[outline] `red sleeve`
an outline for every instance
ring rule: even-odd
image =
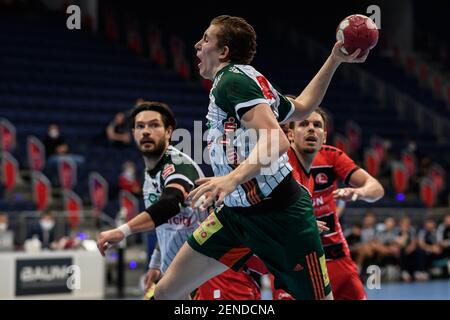
[[[348,185],[352,174],[360,168],[355,163],[345,152],[341,150],[336,148],[335,152],[332,152],[333,156],[333,162],[334,170],[338,177],[347,185]]]

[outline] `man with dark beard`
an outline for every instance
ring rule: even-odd
[[[107,247],[120,241],[130,234],[145,231],[156,229],[158,244],[153,252],[145,280],[146,290],[145,300],[152,298],[154,285],[164,274],[181,246],[207,216],[207,212],[191,208],[186,201],[187,194],[193,189],[195,180],[205,177],[196,163],[188,156],[170,145],[170,138],[176,126],[176,120],[171,110],[166,104],[158,102],[143,102],[132,111],[130,119],[132,131],[137,147],[143,155],[146,168],[143,192],[146,210],[127,223],[115,229],[100,233],[97,244],[102,256]],[[259,289],[250,275],[244,269],[238,272],[230,270],[212,279],[199,288],[197,297],[203,300],[218,299],[235,300],[260,299]]]
[[[166,104],[159,102],[143,102],[133,109],[130,116],[130,125],[136,145],[143,156],[145,164],[145,181],[143,187],[143,194],[146,210],[131,220],[117,228],[100,233],[97,244],[99,251],[103,256],[108,247],[119,242],[131,234],[156,229],[159,247],[153,252],[151,268],[157,266],[163,274],[177,252],[186,239],[197,227],[202,220],[206,217],[206,213],[191,208],[185,203],[187,195],[194,187],[194,181],[204,176],[201,170],[191,158],[170,145],[171,136],[176,126],[176,120],[171,110]],[[160,275],[153,273],[151,278],[155,282]]]

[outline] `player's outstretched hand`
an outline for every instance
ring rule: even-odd
[[[317,224],[319,231],[319,233],[321,233],[325,231],[329,231],[330,229],[326,226],[326,222],[318,220],[317,219]]]
[[[367,58],[370,51],[369,49],[367,53],[367,54],[359,58],[357,58],[361,51],[360,49],[355,50],[352,54],[348,55],[342,52],[341,49],[343,47],[344,43],[343,41],[337,41],[334,46],[332,50],[332,56],[337,62],[356,63],[364,63]]]
[[[159,280],[161,276],[161,272],[159,269],[155,268],[150,268],[147,273],[144,280],[145,286],[145,292],[147,292],[153,284],[154,284]]]
[[[123,232],[118,229],[113,229],[103,232],[101,232],[98,237],[97,242],[97,247],[102,256],[105,256],[105,252],[108,248],[124,239],[124,235]]]
[[[355,201],[362,197],[362,195],[360,194],[358,189],[352,188],[341,188],[334,191],[333,192],[333,198],[337,200],[350,201]]]
[[[228,176],[224,176],[220,177],[212,177],[204,178],[196,180],[196,184],[200,185],[196,189],[192,190],[188,197],[192,199],[192,206],[201,210],[206,210],[208,207],[213,205],[217,207],[221,205],[225,197],[236,189],[237,186],[233,179]]]

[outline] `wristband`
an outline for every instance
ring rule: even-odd
[[[131,230],[127,223],[124,224],[117,228],[123,233],[125,238],[132,234]]]

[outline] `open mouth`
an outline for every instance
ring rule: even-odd
[[[317,142],[317,137],[313,136],[307,136],[306,138],[305,136],[305,141],[312,142]]]
[[[149,144],[154,144],[154,142],[150,140],[146,140],[148,139],[144,140],[141,140],[140,144],[142,145]]]

